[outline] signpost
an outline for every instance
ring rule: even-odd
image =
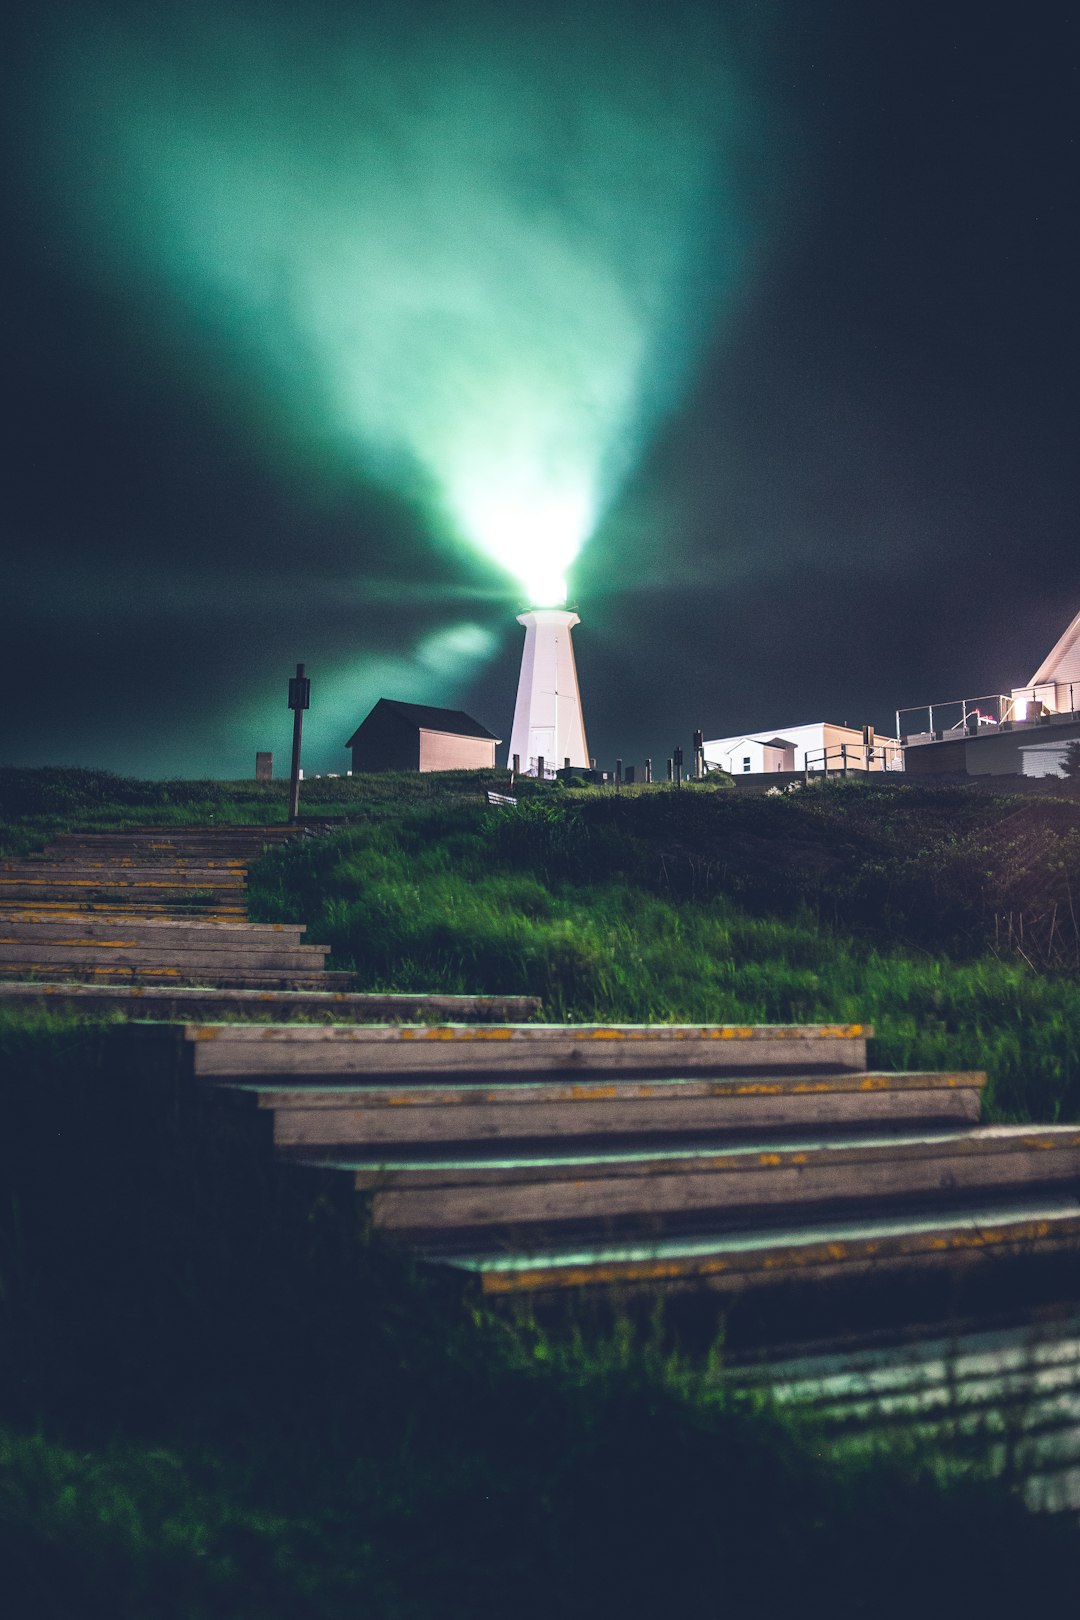
[[[293,823],[299,819],[299,794],[302,722],[303,711],[310,706],[310,679],[305,677],[303,664],[298,662],[295,677],[289,680],[288,706],[294,713],[289,812],[288,820]]]

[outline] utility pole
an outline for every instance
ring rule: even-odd
[[[310,679],[305,677],[303,663],[298,663],[295,677],[289,680],[288,706],[294,713],[289,812],[289,823],[297,822],[299,814],[299,794],[302,724],[303,711],[310,706]]]

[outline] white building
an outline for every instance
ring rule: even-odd
[[[734,740],[725,739],[720,753],[715,757],[708,752],[715,744],[705,744],[706,758],[710,764],[718,764],[730,774],[753,774],[778,771],[794,772],[795,743],[776,736],[765,741],[755,737],[742,737]]]
[[[1012,708],[1009,717],[1018,722],[1044,714],[1074,714],[1077,707],[1076,699],[1080,697],[1080,613],[1078,613],[1025,687],[1014,688],[1012,692]]]
[[[872,728],[854,728],[823,721],[707,741],[704,746],[705,761],[735,775],[779,771],[836,771],[844,769],[879,771],[903,770],[902,753],[897,739],[877,736]]]
[[[1062,750],[1067,741],[1080,738],[1080,616],[1078,612],[1028,682],[1009,691],[936,702],[897,711],[897,729],[904,737],[906,754],[905,767],[910,774],[970,776],[985,775],[1057,775],[1057,756],[1040,748],[1045,743]]]

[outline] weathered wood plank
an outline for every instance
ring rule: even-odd
[[[339,1160],[358,1190],[370,1193],[374,1224],[423,1237],[446,1230],[594,1222],[661,1216],[701,1218],[850,1203],[884,1202],[926,1196],[934,1200],[987,1191],[1028,1192],[1075,1181],[1080,1175],[1080,1131],[1067,1127],[1054,1132],[965,1133],[929,1139],[883,1141],[846,1146],[813,1143],[767,1149],[689,1150],[678,1156],[651,1154],[634,1158],[612,1153],[579,1159],[366,1166]]]
[[[51,1006],[68,1005],[85,1012],[127,1012],[134,1019],[167,1019],[185,1021],[194,1016],[219,1017],[345,1020],[383,1020],[395,1017],[412,1021],[422,1017],[504,1021],[509,1018],[523,1018],[540,1010],[535,998],[473,997],[417,994],[396,996],[332,988],[351,976],[324,973],[313,990],[281,990],[178,986],[158,987],[135,983],[122,985],[51,982],[28,983],[0,982],[0,1003],[16,1002]],[[153,1040],[162,1032],[152,1028],[145,1033]]]
[[[133,942],[152,943],[164,949],[202,944],[213,947],[268,942],[286,946],[299,946],[306,929],[304,925],[251,923],[243,921],[200,917],[192,919],[169,916],[138,918],[123,914],[113,919],[70,911],[61,916],[48,916],[33,908],[27,911],[0,912],[0,940],[9,943],[17,942],[59,944],[74,940],[82,942],[109,942],[119,934]]]
[[[1075,1198],[1059,1197],[1038,1203],[996,1204],[974,1211],[930,1211],[917,1215],[850,1222],[836,1221],[779,1232],[733,1233],[698,1241],[616,1245],[527,1256],[447,1256],[437,1262],[474,1276],[486,1296],[499,1297],[556,1295],[580,1289],[711,1289],[735,1293],[795,1281],[810,1282],[940,1267],[959,1267],[1039,1254],[1080,1254],[1080,1209]]]
[[[696,1070],[780,1071],[797,1067],[821,1070],[865,1069],[867,1026],[628,1026],[507,1025],[487,1027],[446,1025],[380,1028],[277,1028],[259,1033],[222,1026],[193,1026],[188,1032],[195,1072],[201,1075],[383,1073],[413,1074],[468,1073],[484,1070],[512,1074],[546,1072],[664,1072]]]
[[[0,964],[0,979],[14,979],[24,1001],[36,994],[46,995],[51,991],[54,1005],[61,992],[62,980],[69,978],[88,987],[100,985],[187,986],[203,990],[215,987],[227,989],[323,991],[351,989],[353,975],[342,971],[303,972],[280,969],[182,969],[174,966],[74,965],[67,969],[61,964],[45,964],[37,971],[32,963]],[[34,983],[34,976],[41,980],[40,986]]]
[[[254,1091],[260,1106],[274,1110],[275,1142],[286,1148],[352,1143],[488,1142],[666,1134],[791,1129],[799,1127],[977,1122],[984,1074],[872,1074],[817,1077],[765,1077],[755,1080],[621,1080],[587,1083],[513,1081],[503,1086],[377,1086],[302,1087],[291,1092],[266,1083]]]
[[[329,946],[280,944],[272,941],[251,941],[244,944],[195,942],[180,945],[147,943],[120,938],[76,940],[57,944],[0,940],[0,965],[23,964],[38,973],[60,965],[155,967],[163,965],[185,969],[204,966],[215,971],[264,969],[311,972],[321,971]]]

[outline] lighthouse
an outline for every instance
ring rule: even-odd
[[[510,756],[518,755],[522,774],[537,775],[538,760],[543,759],[546,773],[562,766],[567,759],[572,767],[588,768],[589,762],[572,639],[572,628],[580,622],[579,615],[566,609],[534,608],[518,616],[518,622],[526,629],[510,745]]]

